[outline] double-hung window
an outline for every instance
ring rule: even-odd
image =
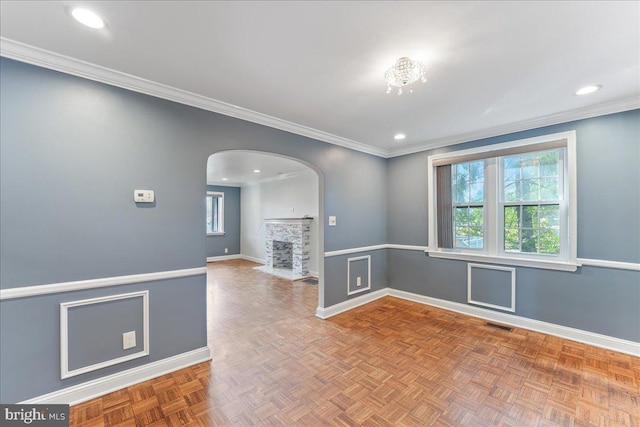
[[[207,192],[206,199],[206,231],[208,235],[220,235],[224,234],[224,193],[218,192]]]
[[[567,132],[437,155],[429,157],[429,187],[431,196],[429,200],[429,251],[430,256],[556,269],[574,271],[577,265],[576,241],[575,132]]]

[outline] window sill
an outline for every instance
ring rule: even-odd
[[[224,232],[214,232],[212,233],[207,233],[207,236],[218,236],[223,235],[226,233]]]
[[[502,257],[479,254],[459,253],[447,252],[436,250],[430,250],[428,249],[424,251],[431,257],[438,258],[480,262],[507,265],[554,270],[574,272],[581,264],[574,262],[564,262],[537,260],[520,258]]]

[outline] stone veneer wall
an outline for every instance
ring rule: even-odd
[[[309,274],[310,245],[310,235],[311,227],[309,223],[291,222],[292,223],[280,222],[273,223],[267,222],[266,227],[266,266],[269,268],[278,267],[278,263],[274,264],[274,241],[287,242],[292,244],[292,269],[294,274],[301,276],[305,276]]]

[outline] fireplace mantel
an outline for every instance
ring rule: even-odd
[[[264,222],[268,224],[309,224],[312,222],[313,218],[266,218],[265,217]]]

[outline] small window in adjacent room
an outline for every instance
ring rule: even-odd
[[[206,199],[206,231],[208,235],[219,235],[224,234],[224,193],[216,192],[207,192]]]
[[[430,156],[429,161],[429,187],[431,194],[429,201],[429,256],[489,262],[573,271],[577,268],[576,224],[575,131]]]

